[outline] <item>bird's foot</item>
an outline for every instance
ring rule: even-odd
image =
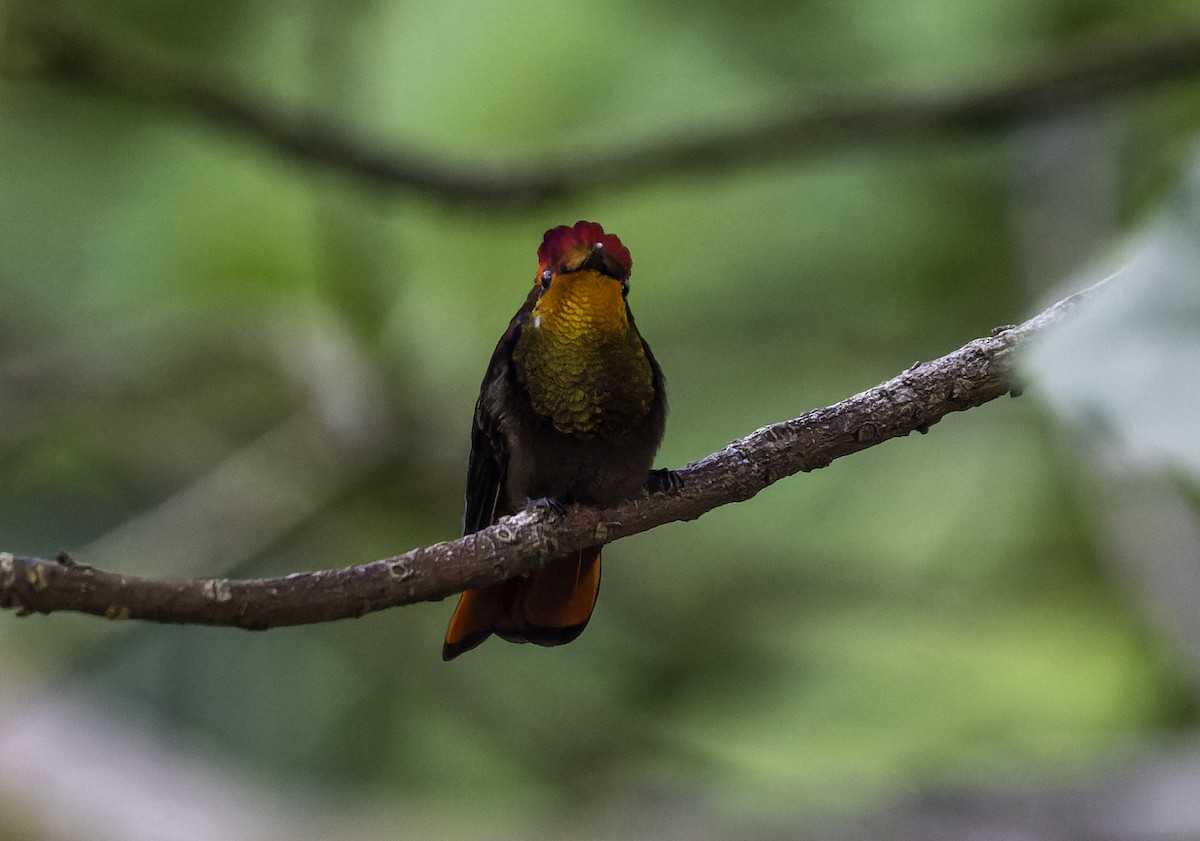
[[[651,470],[648,478],[644,485],[646,492],[652,494],[675,490],[681,487],[684,483],[679,472],[665,468]]]
[[[541,497],[534,499],[527,499],[525,507],[525,510],[532,513],[546,511],[555,516],[560,517],[564,516],[566,512],[566,505],[559,501],[550,497]]]

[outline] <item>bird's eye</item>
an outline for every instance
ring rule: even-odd
[[[551,283],[553,275],[551,269],[547,269],[542,272],[540,280],[542,289],[547,289]]]
[[[626,279],[621,281],[622,289],[622,294],[627,295],[629,291],[629,283],[628,279]]]

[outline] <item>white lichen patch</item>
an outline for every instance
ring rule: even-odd
[[[228,581],[223,579],[211,579],[205,582],[203,590],[205,598],[210,601],[221,603],[230,601],[233,597]]]
[[[25,577],[28,584],[35,590],[45,590],[49,585],[48,576],[45,564],[37,563],[27,569]]]

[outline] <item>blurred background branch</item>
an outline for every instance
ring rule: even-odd
[[[825,95],[814,104],[759,117],[733,129],[715,131],[676,129],[665,139],[631,148],[596,150],[576,160],[507,161],[483,169],[474,161],[455,161],[423,150],[382,149],[327,116],[279,105],[184,57],[131,44],[130,39],[65,15],[55,4],[18,2],[12,36],[27,55],[24,70],[9,67],[6,72],[55,83],[98,82],[120,95],[180,107],[229,130],[239,132],[295,158],[360,178],[382,187],[408,191],[453,204],[514,208],[531,207],[600,188],[620,187],[690,173],[737,169],[775,160],[792,160],[873,143],[893,144],[991,132],[1200,74],[1200,23],[1151,37],[1128,39],[1103,38],[1076,45],[1007,80],[946,91],[872,96]]]

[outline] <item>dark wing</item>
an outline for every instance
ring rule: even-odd
[[[512,351],[523,325],[527,321],[530,301],[514,317],[496,347],[481,386],[480,396],[476,404],[472,429],[462,530],[463,536],[490,526],[495,518],[497,503],[503,492],[509,454],[500,423],[501,403],[511,387]]]
[[[507,456],[506,447],[492,416],[481,397],[476,406],[471,438],[471,450],[469,460],[462,530],[463,536],[488,527],[492,522],[507,466]]]
[[[627,319],[631,327],[637,334],[651,368],[653,389],[653,400],[650,410],[649,426],[657,441],[661,441],[665,426],[666,417],[668,409],[667,403],[665,378],[662,371],[647,342],[637,329],[632,313],[627,304],[626,309]]]

